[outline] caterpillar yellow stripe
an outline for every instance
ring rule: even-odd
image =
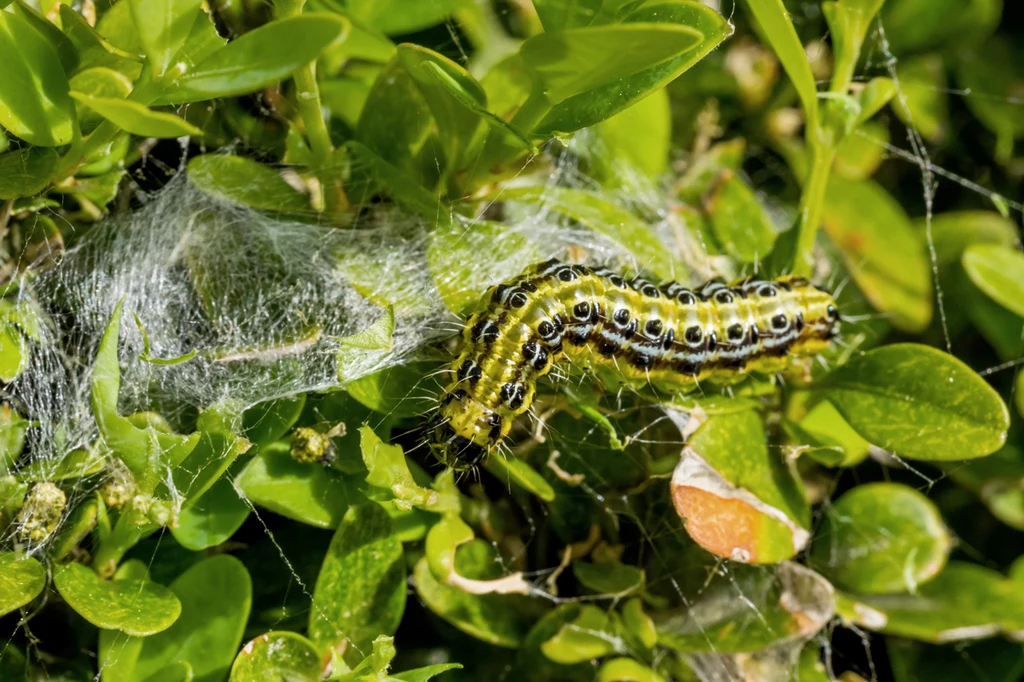
[[[672,281],[658,286],[640,277],[627,279],[608,269],[551,260],[532,267],[516,278],[487,290],[479,310],[465,324],[463,349],[452,365],[452,377],[428,426],[427,436],[435,457],[455,470],[475,466],[507,436],[515,418],[527,410],[533,401],[538,379],[550,371],[553,364],[564,358],[585,371],[596,373],[611,369],[627,384],[676,393],[692,392],[704,379],[713,382],[731,381],[748,371],[771,375],[785,369],[793,356],[819,353],[838,332],[839,313],[833,296],[798,276],[768,280],[746,279],[729,285],[714,280],[692,290]]]

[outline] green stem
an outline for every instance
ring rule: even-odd
[[[821,219],[831,166],[835,156],[835,150],[831,145],[820,142],[810,144],[811,166],[803,184],[800,208],[801,219],[797,240],[797,247],[793,267],[793,275],[808,277],[813,269],[813,251],[818,227]]]
[[[510,144],[506,138],[512,134],[491,128],[480,155],[479,164],[491,176],[500,176],[508,170],[502,166],[509,161],[511,157],[522,152],[522,146]],[[509,123],[529,137],[537,126],[553,106],[543,93],[543,89],[539,83],[535,83],[530,95],[517,111]]]
[[[124,555],[141,540],[156,530],[157,526],[144,518],[142,514],[133,509],[126,508],[119,517],[110,535],[103,539],[93,555],[92,565],[99,575],[106,577],[112,576]]]

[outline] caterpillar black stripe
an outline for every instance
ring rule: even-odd
[[[452,378],[427,431],[434,454],[451,468],[464,469],[478,464],[508,433],[515,418],[531,406],[538,381],[563,356],[590,373],[612,368],[625,383],[677,393],[692,391],[701,381],[732,381],[746,372],[770,374],[784,370],[792,356],[819,353],[838,332],[839,315],[833,296],[799,277],[783,277],[771,281],[748,279],[728,284],[714,280],[692,290],[672,281],[658,286],[640,277],[627,279],[610,270],[550,260],[532,267],[515,279],[491,288],[482,300],[482,308],[465,325],[463,350],[452,366]]]

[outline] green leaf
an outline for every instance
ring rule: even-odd
[[[176,524],[170,528],[175,539],[185,548],[197,551],[218,545],[228,540],[243,524],[250,512],[250,502],[241,496],[226,476],[220,478],[194,502],[180,511]]]
[[[319,652],[312,642],[297,633],[285,631],[271,631],[257,637],[246,644],[238,654],[232,666],[229,682],[262,682],[266,680],[286,680],[290,682],[319,682],[323,666]]]
[[[772,250],[777,234],[766,211],[749,185],[732,171],[725,170],[721,174],[704,199],[704,208],[709,216],[713,232],[718,242],[726,252],[744,263],[755,263],[763,261]]]
[[[343,17],[324,13],[307,13],[302,15],[273,21],[248,32],[211,54],[187,71],[160,100],[165,103],[185,103],[243,94],[256,91],[277,83],[316,58],[328,45],[345,38],[349,24]]]
[[[813,130],[818,124],[817,86],[802,44],[789,18],[789,13],[781,0],[745,0],[745,4],[752,15],[760,34],[772,48],[797,91],[809,127]]]
[[[845,265],[858,287],[877,310],[889,315],[889,322],[905,331],[921,331],[928,325],[932,314],[931,274],[923,240],[912,229],[903,209],[890,194],[874,182],[844,180],[833,175],[829,181],[823,213],[823,228],[841,252]]]
[[[166,138],[173,138],[190,135],[203,135],[202,131],[189,123],[171,114],[154,111],[139,103],[127,100],[105,97],[96,97],[73,91],[70,96],[127,132],[145,137]]]
[[[160,79],[168,72],[176,55],[183,46],[195,21],[196,16],[201,7],[201,0],[128,0],[131,13],[137,34],[155,78]]]
[[[482,220],[453,220],[439,225],[432,231],[427,249],[427,264],[444,303],[454,313],[461,314],[480,301],[481,295],[488,287],[517,275],[539,260],[539,250],[522,233],[508,229],[505,224]]]
[[[957,359],[933,348],[914,344],[892,344],[854,357],[846,364],[827,376],[822,385],[823,393],[855,430],[872,443],[902,457],[935,461],[965,460],[988,455],[1003,446],[1009,424],[1009,414],[998,394],[966,365]]]
[[[0,54],[4,55],[3,67],[0,71],[0,124],[9,132],[34,145],[45,147],[59,146],[71,142],[76,126],[73,107],[69,95],[69,85],[56,50],[46,36],[21,15],[0,10]]]
[[[187,164],[188,178],[191,183],[206,194],[229,203],[239,204],[269,211],[281,211],[308,212],[310,208],[308,199],[292,187],[272,168],[242,156],[219,154],[205,154],[191,158]]]
[[[126,100],[133,87],[132,81],[122,73],[113,69],[104,67],[93,67],[79,71],[69,81],[72,92],[82,94],[88,97],[96,97],[105,99]],[[92,112],[89,107],[83,107],[78,113],[79,122],[84,134],[88,133],[104,120],[103,116]]]
[[[970,466],[963,466],[958,463],[941,467],[957,484],[977,494],[981,501],[997,519],[1015,529],[1024,530],[1024,451],[1009,443],[991,456],[972,462]],[[1022,382],[1018,373],[1017,399],[1020,403],[1019,388]]]
[[[423,667],[412,670],[394,674],[391,678],[405,682],[427,682],[438,675],[450,670],[461,669],[463,665],[456,663],[442,663]]]
[[[1003,0],[888,0],[884,6],[881,19],[889,42],[889,49],[901,56],[908,53],[959,47],[968,44],[980,42],[990,35],[999,23],[1003,8]]]
[[[60,21],[66,40],[62,40],[58,46],[66,74],[74,76],[95,67],[108,67],[133,77],[141,70],[140,60],[136,55],[114,47],[86,21],[84,17],[69,6],[62,3],[59,6]],[[129,3],[123,3],[127,14]],[[65,51],[71,55],[70,59],[65,58]],[[80,91],[89,93],[88,89]]]
[[[200,682],[211,682],[222,679],[229,669],[241,642],[252,599],[252,581],[243,563],[231,555],[221,554],[204,559],[190,567],[171,584],[171,589],[181,602],[181,616],[171,627],[145,640],[135,668],[136,679],[144,679],[173,663],[183,661],[190,664],[196,680]]]
[[[577,561],[572,564],[574,574],[581,584],[598,594],[619,597],[626,596],[644,588],[644,574],[643,570],[630,565],[617,562],[602,564]]]
[[[398,205],[412,212],[434,220],[445,220],[446,211],[442,213],[438,201],[438,197],[430,192],[416,179],[386,160],[366,146],[356,141],[348,141],[345,146],[353,158],[353,172],[362,172],[365,179],[382,185]]]
[[[992,211],[951,211],[934,215],[931,220],[931,236],[937,264],[941,269],[960,262],[964,251],[973,244],[996,244],[1010,247],[1018,244],[1017,227],[1014,222]],[[925,234],[927,225],[925,219],[917,219],[913,225],[921,234]]]
[[[597,232],[612,239],[637,258],[640,264],[659,277],[667,280],[682,276],[689,270],[660,240],[650,226],[629,211],[607,201],[596,194],[586,190],[554,186],[550,187],[523,186],[519,187],[506,187],[493,197],[498,200],[530,203],[559,212]]]
[[[0,557],[0,615],[5,615],[31,602],[46,586],[47,573],[45,568],[37,559],[30,557],[19,557],[13,552],[1,552]]]
[[[838,586],[859,593],[914,592],[919,585],[931,579],[944,567],[952,545],[952,538],[946,529],[936,506],[924,495],[904,485],[893,483],[874,483],[858,486],[846,493],[826,511],[823,522],[818,528],[810,553],[810,565]]]
[[[920,682],[933,681],[952,682],[977,679],[989,682],[1018,682],[1024,674],[1024,648],[1019,643],[996,638],[973,642],[942,645],[932,645],[892,638],[887,640],[886,650],[895,682]]]
[[[964,102],[979,121],[997,136],[996,158],[1007,162],[1012,154],[1013,140],[1024,135],[1024,123],[1021,119],[1018,105],[1014,99],[1022,77],[1020,45],[1009,41],[1004,36],[994,36],[975,47],[961,52],[956,67],[957,85],[962,89],[975,93],[984,93],[985,97],[966,97]]]
[[[834,165],[835,172],[847,179],[856,180],[864,180],[873,175],[884,159],[889,138],[888,127],[875,121],[868,121],[863,123],[843,139],[837,147]]]
[[[963,562],[951,562],[937,577],[921,586],[916,595],[899,594],[858,597],[857,601],[881,613],[884,619],[868,626],[890,634],[931,642],[946,642],[987,637],[1004,632],[1015,640],[1024,635],[1024,599],[1021,595],[1019,582],[1007,579],[993,570]]]
[[[301,394],[294,397],[282,398],[261,402],[243,412],[243,434],[246,439],[257,445],[266,445],[284,437],[299,418],[306,404],[306,394]]]
[[[313,596],[314,608],[310,611],[309,638],[323,650],[354,648],[356,652],[367,650],[377,636],[393,634],[401,621],[406,599],[406,573],[402,545],[395,535],[392,520],[380,505],[370,502],[349,509],[335,533],[319,574]]]
[[[101,628],[116,629],[131,635],[146,636],[164,631],[179,619],[182,606],[175,594],[166,587],[144,579],[103,580],[92,570],[82,564],[70,563],[57,568],[54,573],[54,585],[66,602],[79,614],[89,622]]]
[[[259,452],[245,467],[235,480],[235,484],[250,502],[297,521],[321,528],[336,528],[352,502],[359,498],[352,486],[340,473],[316,464],[301,463],[291,458],[287,442],[262,447]]]
[[[993,300],[1018,315],[1024,316],[1024,255],[1019,250],[996,244],[983,244],[968,247],[961,258],[965,270],[974,284]]]
[[[335,338],[339,346],[367,350],[377,350],[390,351],[393,346],[395,323],[394,305],[388,305],[383,314],[375,322],[365,329],[351,336]]]
[[[552,661],[567,665],[600,658],[617,651],[615,631],[616,624],[610,613],[592,605],[583,605],[578,616],[572,621],[564,625],[554,636],[543,643],[540,648],[543,654]]]
[[[670,0],[649,3],[624,18],[625,24],[634,24],[684,27],[698,33],[698,42],[663,61],[628,75],[622,79],[605,83],[569,98],[552,108],[532,132],[542,137],[571,132],[600,122],[614,115],[666,85],[692,66],[720,44],[733,31],[728,22],[714,10],[695,0]],[[602,47],[604,58],[624,56],[618,51],[623,47],[618,41]],[[587,73],[594,67],[587,62],[582,68]],[[655,55],[641,48],[652,59]],[[683,37],[677,47],[687,38]]]
[[[596,682],[665,682],[665,678],[650,668],[631,658],[616,658],[605,661],[598,670]]]
[[[598,17],[602,8],[603,0],[582,0],[570,2],[563,0],[534,0],[533,4],[539,18],[546,32],[555,32],[563,29],[590,25]]]
[[[104,442],[125,464],[134,476],[140,492],[147,494],[152,492],[165,474],[168,467],[173,468],[182,462],[195,448],[199,438],[199,432],[186,436],[162,432],[151,426],[145,429],[138,428],[118,413],[117,407],[120,384],[120,370],[118,362],[118,345],[122,307],[120,301],[115,308],[98,348],[91,379],[91,404],[100,434]]]
[[[714,554],[746,563],[775,563],[792,556],[804,546],[809,538],[810,511],[797,480],[779,454],[768,449],[762,417],[755,410],[715,414],[699,427],[690,439],[672,479],[672,493],[677,512],[684,519],[686,529],[696,542]]]
[[[524,461],[514,457],[507,457],[499,455],[490,457],[484,462],[484,467],[503,483],[513,484],[545,501],[552,501],[555,496],[555,491],[547,481],[540,474]]]
[[[826,18],[831,35],[832,46],[835,57],[835,63],[831,89],[833,93],[844,93],[847,87],[852,81],[854,70],[859,60],[862,46],[870,24],[885,0],[839,0],[835,2],[826,2],[822,4],[822,11]]]
[[[365,478],[367,484],[390,491],[396,500],[396,506],[407,509],[413,506],[439,512],[458,510],[458,498],[449,493],[444,494],[422,487],[414,480],[401,446],[384,444],[370,426],[364,424],[359,429],[361,454],[368,472]]]
[[[400,417],[410,417],[422,415],[430,405],[420,398],[428,389],[429,385],[423,383],[430,372],[438,368],[435,362],[415,362],[385,369],[349,382],[345,386],[346,391],[360,403],[379,413]]]
[[[25,433],[30,423],[6,403],[0,406],[0,475],[5,474],[21,455],[24,445]]]
[[[54,149],[43,147],[29,147],[0,154],[0,199],[14,199],[31,196],[39,193],[49,185],[60,159]]]
[[[25,366],[27,361],[29,350],[26,346],[26,342],[20,331],[12,322],[5,320],[0,323],[0,381],[9,383],[18,378]]]
[[[626,165],[625,174],[639,170],[647,178],[656,179],[668,169],[672,127],[670,100],[665,89],[660,89],[617,114],[599,123],[598,130],[602,141],[607,148],[614,166]]]
[[[596,89],[635,74],[678,55],[697,45],[704,36],[700,31],[685,25],[665,23],[629,23],[617,25],[579,28],[552,33],[542,33],[526,41],[520,49],[520,55],[537,76],[546,99],[553,105],[579,94]]]
[[[526,598],[516,595],[487,594],[481,595],[471,594],[439,582],[431,570],[427,558],[422,558],[415,566],[413,578],[417,593],[430,610],[460,630],[482,641],[498,647],[516,648],[520,645],[534,619],[525,608]],[[484,559],[478,559],[474,567],[480,569]],[[465,567],[460,566],[460,575],[465,571]]]
[[[431,0],[431,2],[408,2],[404,0],[345,0],[346,12],[354,21],[374,28],[388,35],[412,33],[439,24],[454,11],[467,4],[467,0]]]
[[[917,130],[929,142],[940,142],[949,130],[948,111],[948,87],[943,59],[938,53],[916,57],[901,59],[897,66],[898,70],[899,94],[892,102],[893,110],[904,124]]]

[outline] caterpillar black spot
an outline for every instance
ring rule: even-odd
[[[771,281],[748,279],[728,284],[713,280],[693,290],[672,281],[658,286],[640,277],[627,279],[609,270],[551,260],[532,267],[513,280],[491,288],[483,298],[481,309],[466,322],[463,349],[452,366],[452,379],[428,428],[428,439],[437,458],[454,469],[467,469],[479,463],[509,433],[513,420],[531,406],[538,382],[563,356],[590,373],[613,368],[624,383],[677,393],[692,391],[702,381],[729,382],[750,371],[769,375],[785,369],[793,356],[820,353],[838,332],[839,313],[833,296],[800,277],[783,277]]]

